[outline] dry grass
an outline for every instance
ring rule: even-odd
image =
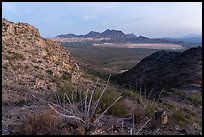
[[[62,119],[61,119],[52,113],[52,111],[48,110],[44,110],[43,112],[39,114],[31,113],[27,116],[27,119],[23,122],[20,133],[19,131],[19,134],[24,135],[58,135],[62,133],[62,131],[61,131],[63,126]]]

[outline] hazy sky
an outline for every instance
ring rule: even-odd
[[[39,29],[42,36],[45,37],[53,37],[59,34],[75,33],[76,34],[85,34],[92,30],[101,32],[109,28],[110,29],[122,30],[125,33],[133,33],[137,35],[137,36],[142,35],[150,37],[179,37],[184,36],[188,34],[202,34],[202,3],[200,2],[131,2],[58,2],[60,3],[52,2],[2,2],[2,16],[7,19],[14,22],[25,22],[35,26]]]

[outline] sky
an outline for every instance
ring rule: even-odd
[[[125,34],[133,33],[137,36],[143,35],[151,38],[168,37],[182,37],[189,34],[195,34],[202,35],[202,2],[2,2],[2,17],[7,19],[13,22],[23,22],[31,24],[39,29],[40,33],[43,37],[54,37],[60,34],[66,34],[71,33],[78,34],[86,34],[91,31],[103,32],[108,29],[122,30]]]

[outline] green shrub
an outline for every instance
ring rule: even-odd
[[[149,117],[154,117],[155,111],[156,113],[156,108],[155,104],[151,103],[147,103],[146,110],[146,115]]]
[[[41,68],[37,65],[35,65],[34,68],[38,69]]]
[[[64,80],[72,81],[71,80],[71,74],[65,71],[63,71],[62,74],[61,78]]]
[[[50,75],[53,75],[53,71],[51,70],[46,70],[46,73]]]
[[[174,120],[175,119],[177,121],[185,121],[185,115],[183,111],[179,110],[177,111],[175,111],[172,116]]]
[[[64,84],[65,85],[60,86],[57,93],[59,97],[59,99],[61,102],[64,101],[64,94],[66,93],[71,100],[72,92],[74,89],[73,84],[70,82],[68,82]],[[74,97],[74,101],[78,100],[77,99],[77,97],[76,96],[72,96]],[[68,100],[65,100],[65,104],[67,101]]]
[[[14,52],[15,53],[10,53],[10,55],[7,55],[5,56],[7,60],[25,60],[25,58],[22,54]]]
[[[174,103],[168,102],[169,103],[165,103],[165,107],[169,110],[174,110],[172,111],[176,110],[176,107]]]
[[[127,90],[123,91],[121,95],[124,97],[135,99],[139,97],[138,93],[137,93],[133,91],[130,91]]]
[[[104,94],[99,102],[98,108],[97,112],[100,113],[101,113],[106,110],[108,106],[109,107],[119,96],[120,98],[120,93],[115,91],[110,90],[106,90]],[[118,116],[123,116],[127,114],[127,113],[124,106],[123,102],[120,100],[112,106],[107,112],[106,114],[108,114]],[[96,101],[99,97],[101,93],[100,91],[96,91],[93,97],[93,100]]]
[[[188,124],[192,124],[193,120],[192,115],[188,113],[185,114],[185,111],[181,109],[182,110],[178,110],[174,112],[172,116],[173,122],[176,122],[174,123],[181,125],[179,126],[183,127]]]
[[[202,95],[201,95],[198,93],[190,93],[190,95],[186,98],[189,99],[193,104],[198,105],[202,105]]]

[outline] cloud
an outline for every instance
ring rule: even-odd
[[[82,16],[82,20],[85,22],[95,19],[96,19],[96,16]]]

